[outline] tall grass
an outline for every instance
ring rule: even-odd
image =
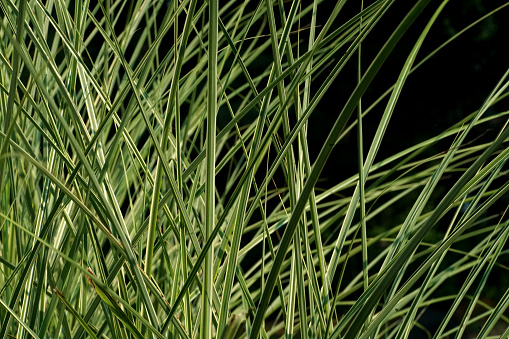
[[[508,70],[499,68],[498,83],[481,83],[484,96],[476,110],[458,118],[444,129],[423,131],[425,138],[380,152],[381,147],[399,131],[389,127],[402,93],[424,91],[410,82],[413,71],[426,69],[429,59],[438,60],[459,39],[495,14],[508,12],[505,4],[469,23],[437,47],[425,44],[447,6],[458,6],[457,2],[418,0],[410,6],[394,0],[348,2],[261,0],[257,1],[77,1],[4,0],[0,2],[0,338],[280,338],[413,338],[420,332],[434,338],[509,337],[509,287],[505,278],[509,222],[506,214],[509,185],[505,161],[509,158],[507,117]],[[397,57],[403,60],[382,89],[375,78],[382,76],[388,60]],[[435,326],[427,325],[426,316],[434,309],[442,311]],[[326,118],[312,120],[319,110]],[[354,170],[345,165],[354,157]],[[369,40],[374,33],[384,40]],[[493,131],[479,137],[478,130]]]

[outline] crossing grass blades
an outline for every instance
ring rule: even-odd
[[[508,11],[506,2],[483,10],[473,19],[440,36],[444,22],[453,22],[461,12],[448,9],[475,5],[450,1],[287,1],[279,0],[239,1],[2,0],[0,8],[0,338],[14,338],[418,338],[509,337],[509,282],[507,278],[508,200],[508,66],[492,65],[496,78],[474,84],[481,96],[472,110],[456,116],[447,115],[447,97],[419,120],[443,118],[437,128],[398,124],[399,116],[415,114],[401,102],[406,96],[423,97],[424,86],[412,81],[414,76],[444,82],[436,68],[456,45]],[[470,76],[466,68],[462,78],[449,79],[458,86]],[[406,130],[420,132],[416,138],[404,137]],[[475,51],[489,56],[489,49]]]

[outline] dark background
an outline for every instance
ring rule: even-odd
[[[509,6],[479,23],[440,51],[413,73],[407,80],[375,161],[383,159],[440,133],[481,107],[483,103],[509,66],[508,29]],[[316,158],[336,118],[357,84],[357,58],[352,58],[309,118],[308,143],[312,162]],[[414,64],[418,64],[428,54],[465,27],[489,12],[506,2],[470,0],[466,1],[450,1],[435,22],[426,38]],[[415,42],[441,1],[432,1],[399,43],[374,80],[363,98],[363,108],[367,108],[397,80],[406,59]],[[328,188],[357,173],[357,132],[354,128],[336,146],[325,167],[317,187]],[[415,1],[396,1],[362,44],[362,70],[365,71],[390,35],[415,3]],[[368,224],[368,236],[374,236],[403,222],[414,201],[410,198],[393,205]],[[363,120],[364,150],[366,155],[387,101],[388,96]],[[478,144],[491,141],[499,132],[505,121],[498,120],[479,128],[474,128],[467,138],[466,143]],[[493,273],[490,280],[498,283],[487,287],[483,301],[493,306],[509,284],[507,274],[500,270]],[[429,307],[419,320],[433,334],[451,303]],[[338,27],[360,11],[361,1],[348,1],[338,17],[334,27]],[[436,291],[436,297],[454,294],[462,285],[464,276],[460,273]],[[433,208],[459,177],[447,175],[437,188],[435,196],[430,202],[428,208]],[[318,24],[323,26],[337,1],[326,1],[318,6]],[[428,149],[423,156],[432,156],[448,149],[453,140],[449,139]],[[361,265],[360,258],[351,258],[351,276],[346,271],[345,280],[356,275]],[[428,237],[436,241],[444,235],[439,224]],[[326,69],[322,74],[313,78],[316,87],[323,82],[329,73]],[[504,211],[509,201],[506,197],[492,208]],[[428,338],[423,331],[415,328],[410,338]],[[468,250],[474,239],[458,244],[454,248]],[[508,108],[497,105],[486,114],[497,113]],[[338,231],[333,229],[321,235],[333,239]],[[459,258],[452,255],[448,255],[443,267]],[[301,31],[300,38],[307,42],[306,31]],[[343,54],[346,48],[337,52],[337,61]],[[449,324],[458,325],[458,319],[453,319]],[[285,9],[288,14],[291,4],[287,3]],[[267,54],[267,62],[272,61],[272,55]],[[364,1],[364,7],[368,6],[373,1]],[[296,42],[296,36],[291,35],[292,42]],[[277,181],[284,182],[284,177],[280,176]],[[303,27],[307,24],[306,20],[302,20]],[[245,267],[249,267],[249,262],[244,262]],[[465,310],[466,304],[459,309]]]
[[[402,92],[377,158],[382,159],[441,132],[479,108],[485,99],[507,69],[509,60],[507,20],[509,9],[505,8],[466,32],[435,55],[409,77]],[[505,2],[471,0],[467,1],[450,1],[438,18],[427,36],[414,64],[466,26]],[[333,121],[353,90],[357,80],[355,60],[350,59],[350,66],[344,69],[329,91],[335,101],[323,100],[311,117],[309,142],[315,151],[320,149]],[[363,98],[363,107],[366,108],[395,82],[410,51],[422,30],[440,2],[433,0],[399,43],[374,80]],[[370,34],[362,45],[362,64],[365,71],[384,43],[415,2],[411,1],[396,1]],[[330,177],[337,176],[337,169],[344,169],[343,177],[357,173],[356,157],[344,156],[345,150],[356,149],[356,131],[341,141],[341,146],[331,157],[323,175]],[[371,140],[387,101],[385,100],[363,121],[365,140]],[[360,1],[348,1],[337,20],[339,25],[346,18],[359,11]],[[470,136],[471,140],[486,132],[484,140],[492,140],[497,126],[491,131],[474,131]],[[324,3],[323,12],[330,13],[335,1]],[[445,149],[435,149],[435,154]],[[364,150],[368,148],[370,144],[364,144]],[[319,5],[319,15],[322,10]]]
[[[440,133],[481,107],[483,103],[509,66],[508,27],[509,8],[504,8],[461,35],[424,64],[408,78],[375,161],[385,158]],[[465,27],[505,2],[471,0],[467,1],[450,1],[438,18],[428,35],[416,59],[415,65],[429,53]],[[323,100],[311,117],[308,134],[311,153],[317,155],[335,118],[353,90],[356,83],[356,60],[350,60],[351,66],[343,72],[329,91],[334,94],[334,100]],[[433,1],[402,39],[371,85],[363,99],[363,108],[367,107],[395,82],[410,51],[422,30],[440,2]],[[323,172],[321,185],[329,187],[357,173],[357,136],[355,128],[336,147]],[[396,1],[362,45],[362,62],[364,71],[415,1]],[[414,201],[410,199],[393,205],[369,223],[369,235],[373,236],[402,222]],[[483,301],[494,306],[509,284],[507,276],[503,270],[495,270],[485,291]],[[386,99],[363,120],[364,150],[366,154],[386,104]],[[493,140],[506,121],[491,122],[489,129],[475,127],[464,142],[481,143]],[[442,320],[451,303],[430,307],[419,320],[432,334]],[[436,291],[434,297],[453,294],[462,286],[464,276],[460,274],[449,281]],[[457,177],[452,176],[442,181],[437,189],[436,202],[444,196],[439,193],[446,192],[453,184]],[[446,150],[452,140],[429,148],[426,154],[431,156]],[[349,1],[344,9],[354,14],[359,11],[360,1]],[[428,338],[423,331],[415,328],[410,338]],[[474,239],[459,244],[454,247],[468,251]],[[509,201],[506,196],[495,208],[502,212]],[[429,238],[440,237],[443,233],[439,224]],[[488,114],[508,109],[500,106],[489,109]],[[449,255],[443,266],[459,258]],[[351,266],[361,267],[360,260],[353,259]],[[329,14],[333,5],[333,0],[323,6],[329,8]],[[339,21],[350,16],[340,14]],[[458,318],[452,320],[451,325],[457,325]],[[458,313],[465,311],[466,305],[459,309]],[[480,327],[471,329],[476,333]],[[431,209],[435,202],[430,201]]]

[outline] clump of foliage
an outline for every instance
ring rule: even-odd
[[[405,147],[380,150],[386,142],[404,131],[389,128],[403,93],[424,91],[423,86],[408,84],[414,71],[425,70],[431,58],[438,59],[458,39],[507,8],[504,3],[454,31],[437,46],[426,45],[426,39],[438,23],[449,1],[418,0],[409,5],[396,0],[352,1],[171,1],[5,0],[0,2],[0,337],[23,338],[274,338],[296,336],[303,338],[410,338],[422,332],[434,338],[497,335],[508,336],[509,285],[504,280],[509,226],[506,211],[509,186],[506,161],[509,157],[507,117],[508,72],[501,70],[496,83],[482,85],[484,99],[474,111],[455,119],[443,129],[424,131],[424,139],[400,142]],[[424,320],[433,308],[442,310],[435,327]],[[397,72],[383,73],[388,61],[398,56]],[[380,89],[376,77],[387,77],[390,86]]]

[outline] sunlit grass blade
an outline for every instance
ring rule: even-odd
[[[0,337],[33,338],[241,338],[413,338],[419,331],[434,338],[506,335],[509,318],[503,315],[507,305],[505,251],[507,237],[508,81],[501,50],[506,4],[454,4],[422,0],[412,3],[390,0],[364,2],[271,0],[247,1],[154,1],[25,0],[0,2]],[[439,311],[442,323],[430,326],[425,319],[432,312]]]

